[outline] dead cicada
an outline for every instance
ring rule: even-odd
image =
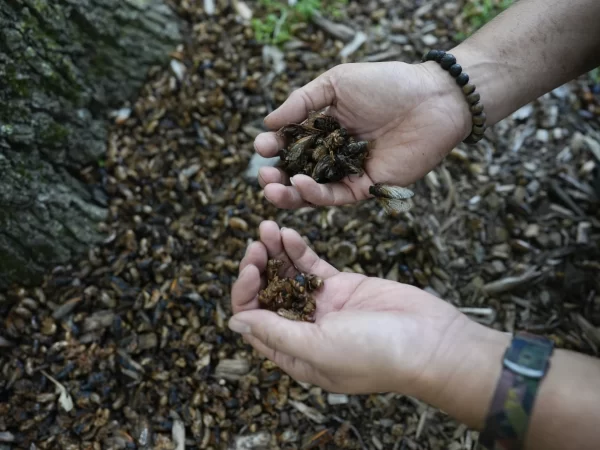
[[[406,188],[398,186],[394,186],[378,183],[369,187],[369,193],[374,196],[386,212],[390,214],[405,212],[409,211],[412,206],[409,200],[414,196],[414,192]]]
[[[364,172],[364,165],[369,156],[372,145],[370,141],[357,140],[333,117],[322,112],[311,111],[306,119],[301,124],[287,124],[277,132],[284,142],[284,147],[279,153],[280,160],[278,166],[291,177],[298,174],[308,175],[318,183],[326,183],[337,182],[351,175],[363,176]],[[378,201],[388,214],[408,211],[412,204],[408,201],[414,194],[409,189],[378,183],[370,187],[369,191]]]
[[[324,282],[320,277],[310,274],[299,273],[294,277],[289,277],[281,276],[279,273],[284,264],[282,260],[273,259],[269,259],[267,263],[267,286],[258,293],[258,301],[261,308],[270,310],[287,319],[301,321],[314,322],[316,307],[316,301],[314,297],[314,292],[322,287]]]
[[[280,167],[289,175],[304,174],[311,177],[320,183],[336,182],[351,174],[363,175],[363,163],[369,152],[369,143],[365,141],[356,141],[336,119],[329,115],[312,111],[306,120],[299,124],[289,124],[283,127],[278,131],[278,135],[284,140],[285,146],[280,153]]]

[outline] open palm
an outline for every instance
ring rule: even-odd
[[[396,389],[400,381],[408,393],[423,373],[450,329],[464,318],[452,306],[414,287],[357,274],[340,272],[317,256],[296,231],[285,229],[280,230],[274,222],[262,222],[260,230],[261,240],[250,245],[240,267],[240,276],[232,288],[233,322],[238,320],[248,325],[243,335],[255,349],[276,363],[297,380],[311,382],[336,392],[361,393]],[[269,257],[284,260],[280,275],[294,276],[298,270],[318,275],[326,281],[316,295],[317,308],[315,323],[292,322],[270,311],[259,309],[257,294],[266,284],[266,268]]]
[[[259,173],[259,181],[269,201],[281,208],[296,208],[307,204],[322,205],[340,205],[356,202],[369,197],[369,186],[378,182],[407,186],[422,177],[439,163],[444,156],[468,134],[469,116],[460,98],[454,99],[460,93],[444,73],[432,73],[426,65],[414,65],[398,62],[344,64],[335,67],[296,91],[275,111],[265,118],[265,124],[271,129],[276,130],[289,123],[299,123],[307,117],[309,111],[326,109],[353,135],[362,140],[374,141],[373,148],[365,166],[365,174],[361,177],[352,176],[336,183],[319,184],[306,175],[296,175],[291,186],[289,178],[278,168],[263,167]],[[273,131],[256,136],[255,150],[264,157],[274,157],[282,146],[282,142]],[[452,101],[440,101],[440,96],[448,96]]]

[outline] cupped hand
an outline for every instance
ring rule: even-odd
[[[266,221],[260,225],[260,240],[250,245],[240,265],[240,274],[232,289],[232,305],[234,314],[229,323],[230,329],[240,333],[260,353],[274,362],[296,380],[318,385],[329,391],[355,394],[388,391],[399,391],[406,394],[413,394],[419,391],[428,376],[439,369],[438,363],[456,334],[460,334],[469,320],[451,305],[415,287],[354,273],[341,272],[320,258],[293,229],[280,229],[274,222]],[[259,309],[257,294],[266,284],[266,266],[269,258],[283,259],[284,263],[279,275],[292,276],[300,271],[318,275],[324,279],[324,284],[316,293],[316,319],[314,323],[291,321],[267,310]]]
[[[259,173],[259,182],[267,199],[279,208],[293,209],[310,204],[323,206],[348,204],[369,198],[369,186],[378,182],[407,186],[421,178],[432,169],[470,132],[471,120],[461,91],[451,77],[434,63],[412,65],[400,62],[383,62],[379,63],[352,63],[339,65],[327,71],[303,87],[293,92],[281,106],[265,118],[265,124],[271,131],[256,136],[255,149],[262,157],[275,157],[283,144],[275,131],[288,123],[299,123],[305,119],[310,111],[319,111],[325,108],[353,135],[362,140],[374,141],[370,157],[366,162],[364,176],[353,175],[335,183],[319,184],[307,175],[296,175],[291,180],[277,167],[262,167]]]

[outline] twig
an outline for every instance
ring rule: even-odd
[[[66,388],[59,382],[47,373],[45,370],[40,371],[53,383],[54,383],[59,394],[59,404],[66,412],[70,412],[73,408],[73,402],[71,397]]]
[[[447,186],[448,192],[445,202],[444,209],[445,213],[448,214],[452,208],[455,202],[456,190],[450,173],[444,166],[440,167],[442,176],[444,181]]]
[[[567,174],[561,173],[557,175],[564,181],[570,184],[581,191],[596,200],[596,194],[591,186],[578,180]]]
[[[485,316],[492,315],[496,312],[491,308],[480,308],[465,307],[461,308],[457,308],[460,309],[458,310],[466,314],[487,315]]]
[[[345,420],[335,415],[331,415],[332,418],[340,423],[343,423],[348,422],[350,428],[358,439],[361,446],[362,450],[367,450],[367,448],[363,441],[361,436],[359,432],[354,425],[348,421]]]
[[[283,24],[287,18],[288,12],[284,10],[281,16],[276,23],[273,33],[273,38],[276,40],[281,30],[281,28]]]
[[[424,427],[427,416],[429,409],[427,406],[424,411],[422,413],[420,417],[416,432],[416,439],[419,439],[420,436]]]
[[[583,337],[587,338],[588,341],[593,348],[596,353],[598,352],[598,348],[600,345],[600,331],[595,328],[591,323],[584,318],[581,314],[577,313],[578,314],[572,314],[571,316],[578,325],[579,325],[583,332]]]
[[[446,220],[442,225],[438,233],[440,235],[444,234],[452,225],[461,219],[461,216],[455,215]]]
[[[489,283],[483,286],[483,291],[488,294],[497,294],[509,291],[517,288],[525,284],[541,275],[541,272],[537,272],[537,268],[533,267],[521,275],[503,278]]]
[[[585,213],[571,198],[558,184],[555,180],[550,180],[550,186],[556,195],[580,217],[585,217]]]

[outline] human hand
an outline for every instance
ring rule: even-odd
[[[375,141],[370,156],[365,165],[365,174],[360,177],[351,177],[335,183],[319,184],[307,175],[296,175],[291,180],[278,168],[264,167],[259,170],[259,182],[267,199],[279,208],[293,209],[310,204],[323,206],[348,204],[370,198],[369,187],[377,182],[406,186],[421,178],[432,169],[461,141],[470,133],[471,119],[461,90],[445,71],[431,63],[413,65],[399,62],[341,64],[331,69],[296,91],[277,109],[265,118],[265,125],[272,130],[276,130],[289,123],[299,123],[307,117],[309,111],[326,108],[353,135],[362,140]],[[254,146],[262,157],[274,157],[284,144],[274,131],[257,135]]]
[[[410,395],[420,393],[430,378],[437,377],[446,361],[445,354],[469,328],[471,321],[451,305],[415,287],[359,274],[341,272],[320,258],[293,229],[279,229],[275,222],[265,221],[260,226],[260,241],[250,244],[240,266],[240,274],[232,289],[232,305],[234,314],[229,323],[230,329],[240,333],[260,353],[270,359],[296,380],[318,385],[329,391],[359,394],[372,392],[395,391]],[[280,275],[291,276],[300,271],[317,275],[324,279],[324,285],[316,292],[316,323],[291,321],[267,310],[259,309],[257,293],[266,286],[266,267],[269,257],[284,260]]]

